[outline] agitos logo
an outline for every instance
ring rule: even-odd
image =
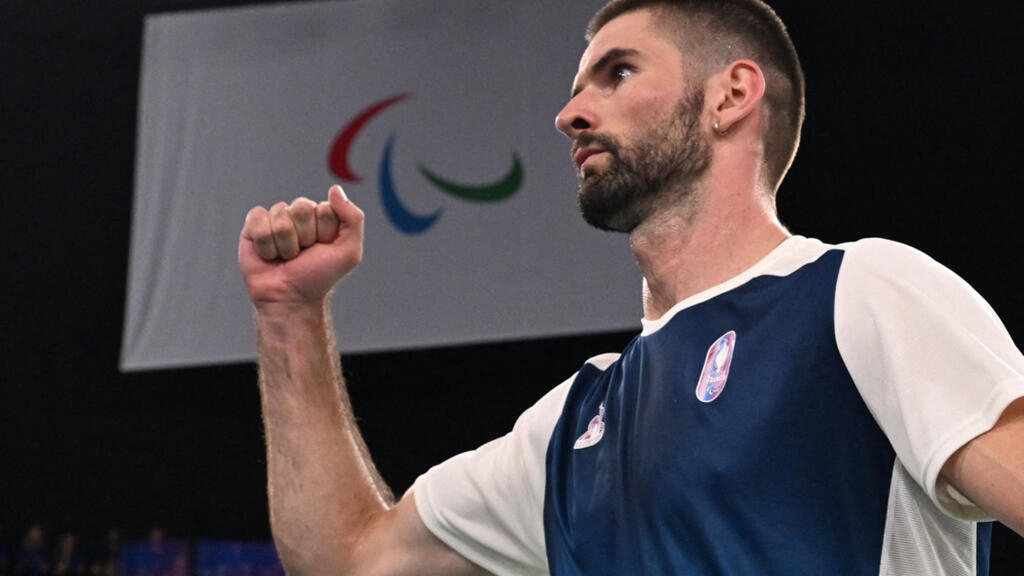
[[[399,198],[392,176],[391,161],[395,134],[391,134],[384,148],[378,172],[380,194],[383,207],[388,218],[397,229],[407,234],[420,234],[431,228],[442,214],[443,206],[428,214],[417,214],[405,206]],[[417,166],[420,174],[435,187],[445,194],[460,200],[483,203],[491,203],[501,201],[515,194],[522,184],[523,174],[522,166],[518,155],[513,152],[513,164],[506,174],[497,181],[480,185],[463,184],[443,178],[421,165]],[[333,143],[328,158],[328,164],[332,173],[345,182],[360,182],[361,178],[349,166],[349,150],[356,137],[365,125],[377,115],[394,104],[409,98],[412,94],[400,94],[377,102],[361,111],[347,123]]]

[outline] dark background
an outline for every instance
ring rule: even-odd
[[[116,526],[130,539],[158,524],[179,538],[268,539],[263,442],[255,368],[249,364],[123,374],[118,371],[133,183],[136,113],[142,21],[146,13],[245,4],[238,1],[154,0],[0,0],[0,76],[2,121],[0,256],[4,290],[0,398],[0,538],[17,542],[30,522],[40,522],[52,534],[69,528],[87,536]],[[808,116],[801,151],[779,198],[781,218],[794,232],[834,242],[881,235],[921,248],[967,279],[996,309],[1019,345],[1024,334],[1024,301],[1017,281],[1021,247],[1017,196],[1023,189],[1018,153],[1020,56],[1024,9],[1014,2],[943,3],[774,2],[790,29],[808,76]],[[344,360],[353,400],[367,441],[385,478],[399,494],[428,466],[507,431],[518,413],[592,355],[621,348],[634,334],[627,333],[355,356]],[[1024,574],[1024,541],[997,525],[992,574]]]

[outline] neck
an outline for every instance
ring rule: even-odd
[[[644,277],[644,318],[650,320],[657,320],[672,306],[688,297],[728,280],[757,263],[790,235],[777,219],[773,197],[764,187],[758,185],[755,177],[743,178],[739,171],[731,172],[724,167],[717,170],[711,165],[708,172],[688,195],[677,195],[683,200],[661,208],[630,233],[630,243]]]

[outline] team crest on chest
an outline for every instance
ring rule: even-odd
[[[705,403],[710,403],[717,399],[724,389],[727,381],[736,343],[736,331],[730,331],[717,339],[708,350],[705,362],[695,391],[697,399]]]
[[[605,429],[604,417],[605,413],[605,406],[603,402],[599,405],[599,411],[598,415],[592,418],[588,424],[587,431],[577,439],[572,449],[577,450],[590,447],[596,444],[602,439]]]

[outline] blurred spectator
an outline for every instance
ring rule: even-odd
[[[122,555],[121,532],[115,528],[110,528],[102,539],[91,547],[88,556],[90,560],[88,571],[89,576],[123,576],[121,553]]]
[[[105,555],[101,559],[103,566],[103,576],[122,576],[123,572],[122,565],[122,540],[120,531],[114,528],[112,528],[107,531]]]
[[[198,576],[286,576],[277,554],[275,546],[272,542],[208,541],[198,541],[195,547],[194,573]]]
[[[0,532],[0,576],[286,576],[272,541],[223,541],[205,540],[195,541],[168,538],[164,529],[158,526],[151,529],[146,538],[134,539],[123,543],[120,531],[115,528],[89,537],[70,530],[63,532],[51,548],[47,546],[46,534],[41,524],[34,524],[28,528],[19,547],[16,542],[6,541]]]
[[[46,549],[44,530],[40,524],[33,524],[27,530],[18,553],[14,572],[15,576],[46,576],[50,567],[49,556]]]
[[[190,569],[190,546],[187,541],[167,539],[163,529],[155,526],[151,531],[148,540],[129,543],[122,548],[122,559],[124,576],[188,576]]]
[[[61,535],[52,557],[52,576],[84,576],[86,573],[86,561],[80,549],[78,537],[74,532],[68,531]]]

